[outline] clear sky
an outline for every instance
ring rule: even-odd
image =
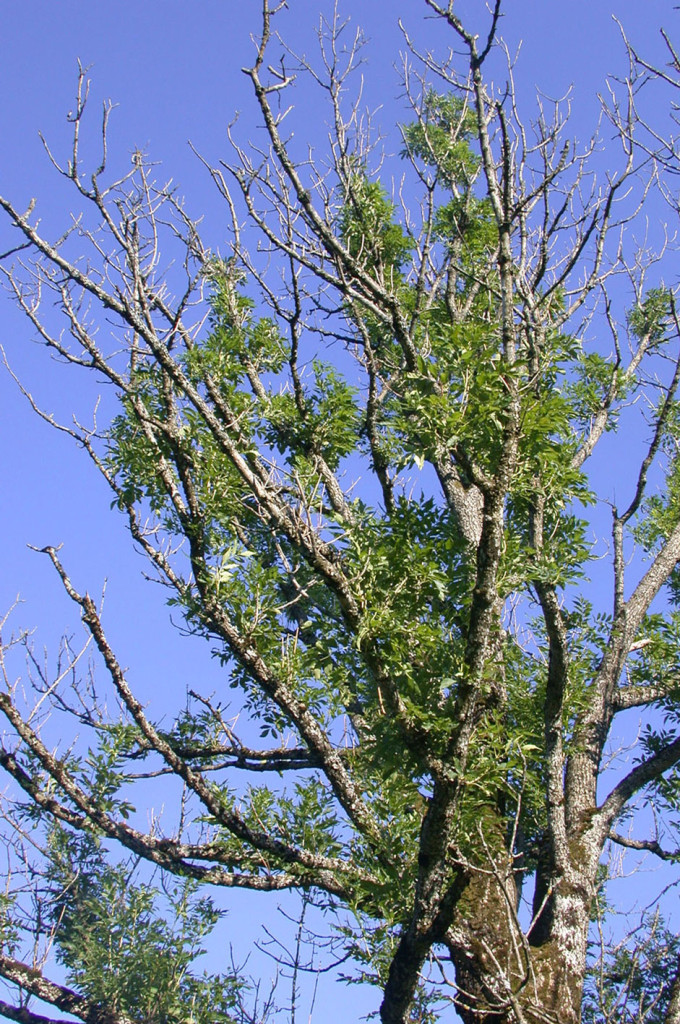
[[[66,156],[70,131],[67,116],[73,105],[77,59],[91,66],[91,128],[96,131],[97,109],[107,97],[115,103],[110,140],[113,158],[129,166],[130,154],[139,147],[160,164],[158,177],[173,177],[193,216],[204,216],[206,237],[214,248],[226,245],[226,217],[205,171],[188,146],[189,139],[210,162],[228,155],[226,128],[239,111],[238,136],[245,142],[257,117],[248,79],[239,70],[252,59],[251,33],[259,30],[259,0],[96,0],[95,4],[84,0],[6,0],[2,5],[0,80],[0,192],[21,206],[35,195],[47,231],[56,235],[68,224],[67,193],[50,166],[37,134],[40,129],[58,154]],[[142,581],[143,560],[131,550],[121,517],[110,511],[110,496],[94,470],[67,440],[37,420],[7,373],[0,369],[0,613],[20,594],[26,601],[14,615],[15,626],[38,626],[38,642],[54,648],[62,631],[78,623],[45,559],[29,551],[27,545],[64,544],[63,558],[78,586],[97,592],[107,577],[107,625],[122,662],[131,666],[131,681],[157,717],[169,692],[178,693],[216,671],[198,643],[173,633],[160,591]],[[516,73],[520,95],[531,113],[535,89],[555,98],[573,85],[573,135],[584,140],[592,133],[607,73],[626,73],[626,57],[615,15],[640,50],[659,60],[661,25],[680,39],[679,13],[671,0],[507,0],[501,31],[513,50],[523,40]],[[339,12],[366,31],[365,97],[395,150],[400,146],[393,125],[405,116],[398,71],[405,42],[397,22],[401,18],[415,39],[442,46],[448,41],[426,16],[425,0],[342,0]],[[92,397],[81,392],[80,383],[31,342],[31,331],[4,294],[0,294],[0,341],[12,366],[46,410],[67,410],[76,403],[85,414]],[[328,14],[333,4],[292,0],[278,24],[290,46],[313,57],[320,8]],[[325,114],[314,91],[304,88],[294,96],[300,112],[296,125],[301,141],[323,146]],[[482,28],[486,21],[483,0],[466,0],[458,6]],[[260,917],[263,900],[240,900],[239,922]],[[315,1024],[339,1020],[338,1007],[319,1000]],[[15,239],[0,220],[0,253],[10,248]],[[355,1011],[347,1001],[342,1019],[355,1019]]]

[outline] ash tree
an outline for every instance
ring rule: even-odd
[[[637,110],[654,73],[630,52],[630,77],[612,87],[604,113],[607,171],[597,142],[573,144],[560,105],[525,119],[497,38],[501,0],[474,25],[461,22],[453,3],[415,2],[443,38],[444,57],[410,37],[404,84],[411,112],[383,144],[350,93],[361,44],[336,15],[323,25],[316,61],[287,50],[275,67],[268,56],[285,3],[264,2],[255,59],[247,70],[263,130],[251,146],[231,130],[231,158],[207,169],[232,221],[223,254],[210,253],[177,195],[137,153],[128,172],[110,171],[106,147],[92,168],[80,156],[88,87],[81,72],[70,157],[47,153],[72,189],[75,217],[61,238],[47,237],[34,211],[0,198],[14,235],[0,266],[36,337],[79,374],[112,384],[119,406],[107,422],[58,424],[92,460],[185,629],[204,639],[221,666],[222,688],[215,694],[193,691],[170,726],[162,699],[143,706],[109,641],[98,601],[68,571],[67,552],[44,548],[100,657],[97,684],[80,677],[77,654],[66,647],[57,678],[33,667],[33,690],[16,685],[7,670],[0,705],[6,724],[0,761],[13,786],[4,814],[18,866],[5,896],[0,974],[16,989],[0,1015],[29,1023],[47,1020],[25,1002],[30,994],[83,1020],[188,1021],[198,1000],[213,1020],[251,1019],[238,973],[210,979],[191,965],[215,918],[207,887],[296,892],[324,911],[346,973],[376,985],[383,1024],[461,1019],[467,1024],[572,1024],[587,1019],[662,1020],[680,1020],[676,940],[657,917],[636,948],[625,940],[589,962],[589,938],[603,900],[602,860],[610,843],[674,861],[680,749],[677,724],[680,462],[680,327],[675,286],[661,283],[658,255],[636,249],[632,225],[663,192],[675,150]],[[300,81],[324,93],[332,132],[326,153],[310,158],[286,132]],[[81,924],[106,932],[106,914],[144,923],[128,959],[101,966]],[[123,991],[124,973],[155,974],[139,951],[148,946],[177,969],[156,1007]],[[636,708],[645,722],[632,757],[611,768],[607,747],[620,713]],[[595,604],[587,580],[599,530],[608,581]],[[616,493],[591,470],[602,446],[619,459]],[[38,951],[51,944],[67,982],[50,981],[50,958],[24,963],[27,935]],[[55,750],[49,715],[73,715],[77,737]],[[651,994],[635,964],[664,962],[665,982]],[[175,793],[179,811],[148,823],[147,809]],[[121,890],[130,857],[151,872]],[[637,465],[628,459],[632,429],[643,447]],[[628,1001],[615,1003],[626,970]],[[113,698],[99,699],[105,677]],[[26,915],[29,896],[42,913]]]

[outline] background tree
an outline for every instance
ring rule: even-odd
[[[91,686],[39,677],[33,703],[8,676],[0,704],[9,728],[0,761],[24,795],[11,820],[31,812],[48,838],[46,878],[59,880],[50,936],[82,995],[65,1007],[81,1019],[149,1019],[149,1006],[115,1002],[119,986],[92,988],[95,968],[72,937],[81,888],[59,850],[85,850],[84,877],[96,895],[119,892],[122,866],[93,851],[119,849],[189,883],[270,891],[298,890],[336,915],[338,944],[381,989],[383,1022],[445,1019],[455,1009],[465,1022],[580,1021],[591,919],[604,848],[611,841],[673,859],[661,836],[628,832],[627,815],[645,798],[670,817],[677,805],[677,641],[679,324],[674,290],[649,277],[656,262],[624,232],[647,202],[662,167],[637,139],[637,72],[610,96],[608,169],[598,182],[596,141],[581,150],[566,140],[562,109],[524,125],[507,65],[497,92],[486,75],[497,56],[498,0],[483,34],[463,23],[450,4],[422,4],[450,35],[451,59],[412,48],[404,84],[414,112],[400,134],[405,182],[395,200],[374,138],[344,94],[359,54],[359,39],[346,45],[337,16],[328,26],[316,64],[285,49],[278,65],[268,64],[275,7],[265,0],[256,60],[247,71],[264,124],[266,148],[243,147],[234,136],[232,163],[208,168],[232,219],[229,254],[206,252],[194,221],[138,153],[124,174],[109,173],[106,143],[93,172],[80,159],[87,79],[80,75],[71,158],[54,166],[70,183],[81,210],[60,240],[48,239],[33,213],[0,201],[19,237],[1,263],[16,300],[45,344],[67,362],[112,384],[120,404],[109,420],[59,425],[90,455],[187,629],[209,642],[249,722],[238,734],[223,697],[194,692],[171,726],[154,718],[133,694],[92,597],[71,580],[56,548],[45,548],[103,663],[121,713],[108,709]],[[592,555],[588,516],[599,495],[589,462],[609,431],[625,446],[635,416],[646,450],[617,488],[627,503],[611,506],[611,593],[607,609],[593,608],[580,588]],[[326,162],[312,160],[284,133],[288,91],[305,74],[327,94],[333,133]],[[632,768],[605,773],[606,744],[616,716],[630,708],[653,708]],[[187,939],[144,916],[144,925],[181,966],[213,910],[176,902]],[[140,776],[178,798],[176,821],[147,824],[133,784]],[[0,974],[59,1007],[54,988],[7,950]],[[48,708],[73,714],[82,738],[55,754]],[[240,982],[217,980],[212,1014],[235,1012]],[[170,972],[182,1010],[208,980]],[[624,326],[616,323],[616,281],[624,275],[631,308]],[[153,897],[143,884],[127,896],[126,914]],[[11,1019],[32,1019],[19,1003],[1,1009]],[[21,924],[9,909],[8,936]]]
[[[603,914],[597,913],[598,929],[597,953],[588,972],[584,993],[583,1018],[584,1022],[638,1022],[648,1024],[661,1024],[672,1019],[680,990],[677,971],[679,948],[678,936],[669,931],[657,910],[650,919],[643,916],[634,927],[617,939],[604,935]]]

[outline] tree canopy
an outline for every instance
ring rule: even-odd
[[[44,548],[98,655],[96,677],[81,673],[79,652],[69,641],[54,677],[41,667],[26,637],[4,638],[0,765],[12,782],[3,813],[12,872],[2,901],[0,971],[11,991],[0,1015],[29,1024],[46,1024],[45,1003],[85,1022],[265,1021],[277,1012],[275,995],[260,993],[236,964],[209,974],[198,959],[220,915],[213,900],[219,888],[298,892],[327,924],[329,954],[349,977],[376,985],[382,1024],[463,1020],[465,1024],[680,1020],[678,940],[656,909],[631,933],[608,936],[607,855],[612,846],[677,860],[680,499],[680,324],[669,242],[659,254],[637,244],[632,226],[654,209],[676,216],[674,140],[646,116],[646,89],[675,87],[680,63],[668,38],[669,70],[656,71],[629,47],[629,78],[613,83],[603,113],[608,168],[601,172],[599,141],[572,143],[563,108],[525,120],[497,36],[502,0],[493,5],[481,36],[460,19],[453,3],[422,2],[447,35],[441,57],[412,41],[403,85],[411,110],[387,141],[373,135],[349,95],[361,45],[336,15],[324,27],[316,63],[287,49],[275,67],[269,54],[282,4],[264,0],[256,59],[247,70],[268,142],[246,146],[231,129],[231,159],[207,169],[231,219],[223,252],[208,251],[185,205],[140,152],[121,174],[110,162],[104,111],[102,155],[90,166],[80,153],[87,126],[87,74],[81,69],[69,159],[48,153],[73,192],[73,221],[60,238],[46,234],[35,211],[0,198],[15,235],[0,267],[35,336],[75,370],[112,386],[117,406],[87,423],[56,423],[22,387],[38,413],[70,436],[97,467],[182,629],[204,639],[222,671],[219,693],[189,691],[184,707],[143,706],[111,642],[93,581],[70,578],[67,552]],[[332,131],[327,153],[300,156],[285,123],[297,79],[324,89]],[[635,708],[644,722],[630,758],[609,762],[618,717]],[[31,685],[15,681],[13,657],[27,650]],[[617,459],[615,496],[602,465],[600,450]],[[596,592],[588,583],[597,554],[608,581]],[[72,722],[71,735],[55,737],[54,718]]]

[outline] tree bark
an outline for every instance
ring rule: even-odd
[[[665,1024],[680,1024],[680,959],[679,957],[675,976],[672,983],[670,993],[670,997],[666,1013]]]
[[[589,885],[576,878],[569,883],[561,883],[551,898],[548,919],[539,944],[528,945],[517,918],[513,898],[517,890],[511,873],[478,872],[470,883],[459,905],[457,916],[447,936],[447,944],[456,973],[456,981],[459,991],[457,1010],[465,1024],[580,1024],[583,979],[585,972],[590,900]]]

